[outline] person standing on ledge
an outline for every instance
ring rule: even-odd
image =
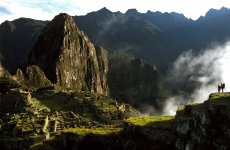
[[[221,83],[221,84],[222,94],[225,88],[225,83]]]
[[[218,83],[218,93],[220,93],[221,87],[220,83],[219,85]]]

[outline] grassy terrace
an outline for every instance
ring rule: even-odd
[[[187,104],[183,106],[179,106],[177,110],[177,116],[175,117],[189,117],[191,110],[195,112],[203,112],[207,111],[207,107],[209,107],[211,105],[222,105],[227,107],[230,111],[230,93],[228,92],[224,92],[226,93],[213,93],[209,95],[209,99],[203,103],[195,103]]]
[[[165,128],[170,127],[172,122],[175,117],[176,116],[143,116],[139,117],[131,117],[125,121],[132,124],[132,125],[139,126],[147,126],[151,125],[152,126],[161,127]]]
[[[218,99],[219,100],[223,99],[228,98],[230,97],[230,92],[226,92],[224,93],[214,93],[210,95],[210,100],[214,100]]]
[[[54,94],[51,96],[47,96],[40,93],[38,94],[33,95],[33,98],[37,100],[38,101],[34,104],[38,107],[41,106],[39,107],[45,106],[51,109],[59,110],[59,111],[63,110],[61,111],[66,111],[65,105],[66,99],[69,99],[70,95],[67,95],[69,94],[62,92],[58,92],[60,93]]]
[[[122,131],[122,128],[69,128],[71,129],[67,129],[62,132],[67,133],[73,133],[77,135],[84,136],[88,134],[102,135],[106,135],[114,133],[118,133],[118,132]]]
[[[215,93],[211,94],[209,99],[209,103],[213,105],[225,105],[227,109],[229,109],[230,111],[230,92],[226,92],[224,93]]]
[[[179,111],[183,111],[187,108],[185,107],[193,107],[191,108],[198,110],[196,111],[201,110],[205,109],[203,107],[203,103],[190,103],[192,104],[188,104],[181,106],[179,106],[177,110],[179,113]]]
[[[37,98],[36,105],[36,106],[40,107],[44,107],[45,106],[51,109],[53,109],[61,111],[68,111],[73,109],[76,110],[75,106],[90,105],[93,107],[100,109],[102,109],[105,111],[115,111],[118,109],[115,107],[115,103],[114,100],[104,96],[91,93],[77,92],[65,92],[55,91],[58,93],[53,94],[50,96],[45,95],[41,93],[35,94],[33,94],[33,97],[35,101]]]

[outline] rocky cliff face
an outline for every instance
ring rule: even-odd
[[[9,77],[10,75],[10,73],[4,68],[3,67],[0,62],[0,77]]]
[[[189,149],[187,150],[206,149],[230,149],[229,139],[230,141],[230,120],[229,122],[230,116],[230,111],[229,107],[230,101],[230,93],[221,93],[219,94],[215,93],[210,95],[208,100],[201,104],[195,104],[187,105],[184,107],[178,109],[175,120],[175,125],[176,125],[174,129],[177,134],[177,138],[175,144],[176,149],[180,150]]]
[[[123,100],[138,108],[144,110],[141,112],[153,113],[160,112],[162,107],[164,97],[167,95],[167,91],[162,80],[158,71],[155,66],[148,63],[141,59],[135,58],[126,54],[114,52],[109,54],[109,63],[108,82],[110,91],[112,97],[119,100]],[[149,109],[149,107],[153,107],[156,112],[151,111],[154,109],[146,110],[147,105]]]
[[[92,44],[88,38],[83,32],[79,30],[71,16],[64,14],[59,14],[44,28],[39,37],[37,42],[33,48],[30,54],[29,59],[29,64],[34,64],[39,66],[44,72],[48,79],[62,89],[85,90],[92,92],[96,92],[102,94],[108,95],[109,91],[107,87],[106,80],[106,75],[108,70],[107,63],[107,59],[106,55],[102,52],[101,48],[97,48]]]
[[[7,92],[12,88],[16,88],[20,86],[18,82],[14,80],[8,71],[0,64],[0,95],[5,93]]]

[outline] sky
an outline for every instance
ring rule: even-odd
[[[210,8],[219,9],[222,7],[230,8],[230,0],[0,0],[0,23],[6,20],[10,20],[11,21],[18,18],[23,17],[36,19],[41,20],[51,20],[53,17],[61,12],[67,13],[71,15],[84,15],[89,12],[96,11],[104,7],[105,7],[114,12],[118,11],[125,12],[129,9],[134,8],[143,13],[147,12],[149,10],[155,12],[155,11],[168,12],[175,12],[182,13],[188,18],[195,20],[206,13]]]

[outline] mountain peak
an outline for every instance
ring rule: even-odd
[[[218,11],[218,9],[214,9],[212,8],[204,15],[207,17],[211,17],[219,15],[223,15],[228,13],[229,15],[230,11],[228,8],[224,7],[220,8]]]
[[[72,17],[66,13],[61,13],[57,15],[56,15],[53,20],[63,20],[64,21],[68,19],[71,19]]]
[[[105,7],[104,7],[99,10],[97,11],[104,14],[111,14],[112,12],[108,9]]]
[[[219,10],[224,10],[225,11],[229,9],[227,7],[223,7]]]
[[[139,13],[136,9],[128,9],[126,12],[126,14],[133,15],[135,15]]]
[[[62,13],[58,14],[58,15],[53,18],[55,19],[52,19],[51,23],[53,23],[57,25],[64,26],[62,25],[66,22],[73,24],[75,24],[75,23],[72,17],[72,16],[69,15],[65,13]]]
[[[8,32],[13,32],[16,28],[14,24],[10,21],[7,20],[5,21],[0,25],[2,28],[1,30],[10,31]]]
[[[105,78],[107,71],[107,64],[106,57],[102,60],[97,51],[101,51],[101,49],[96,49],[95,47],[83,33],[83,32],[79,30],[72,17],[65,13],[61,13],[54,18],[43,30],[39,37],[37,42],[34,47],[31,51],[29,58],[29,64],[39,66],[44,72],[47,78],[58,87],[62,89],[83,90],[94,92],[107,95],[108,93],[107,84]],[[104,70],[100,69],[104,68]],[[98,65],[101,64],[101,66]]]
[[[59,33],[58,37],[59,36],[61,36],[61,34],[64,34],[71,31],[74,32],[78,33],[79,34],[83,34],[76,25],[74,19],[69,15],[65,13],[61,13],[59,14],[52,19],[51,22],[49,22],[42,32],[43,33],[51,32],[52,30],[52,32],[57,34]]]
[[[105,7],[102,8],[98,11],[110,12],[112,12],[110,10]]]

